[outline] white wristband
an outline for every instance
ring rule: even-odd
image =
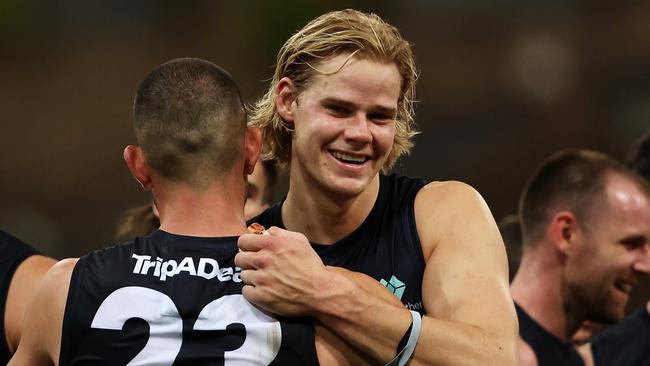
[[[395,356],[396,357],[384,366],[403,366],[406,364],[413,354],[419,338],[421,330],[421,316],[418,312],[410,310],[412,318],[412,322],[411,329],[407,343],[403,349]]]
[[[411,357],[414,352],[418,340],[420,335],[421,329],[421,316],[418,312],[410,310],[413,320],[412,327],[408,342],[403,351],[400,357],[398,362],[398,366],[404,366]]]

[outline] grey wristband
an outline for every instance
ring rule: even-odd
[[[394,359],[389,362],[384,366],[404,366],[408,361],[411,357],[414,351],[418,341],[421,330],[421,316],[418,312],[410,310],[412,321],[410,334],[407,342],[403,349],[398,352]]]

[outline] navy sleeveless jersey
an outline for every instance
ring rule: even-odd
[[[591,345],[595,366],[650,366],[650,315],[644,307],[628,315],[624,320],[596,335],[592,341]]]
[[[423,180],[393,175],[387,176],[381,175],[378,197],[369,215],[359,227],[346,237],[330,245],[312,243],[312,246],[322,259],[325,264],[344,268],[369,275],[379,281],[398,297],[408,308],[424,314],[421,289],[425,263],[415,221],[414,200],[417,192],[426,184]],[[284,228],[281,212],[282,202],[279,202],[249,222],[257,222],[266,227],[275,226]]]
[[[27,244],[0,229],[0,332],[2,332],[3,337],[0,343],[0,364],[7,364],[11,356],[8,346],[7,338],[5,333],[5,310],[10,283],[16,270],[21,263],[30,256],[39,254],[37,251]]]
[[[64,316],[59,364],[64,365],[226,365],[318,365],[314,342],[314,327],[311,319],[288,319],[271,316],[259,310],[244,299],[241,293],[240,269],[234,265],[237,237],[207,238],[180,236],[157,230],[146,237],[136,238],[134,242],[97,251],[81,258],[73,270]]]
[[[524,311],[519,305],[515,303],[516,310],[519,323],[519,330],[521,338],[530,346],[535,354],[539,366],[584,366],[583,360],[572,344],[565,343],[547,331]]]

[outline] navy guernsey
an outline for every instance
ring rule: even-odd
[[[524,311],[519,305],[515,303],[519,324],[519,332],[521,337],[532,349],[536,357],[539,366],[584,366],[583,360],[572,344],[563,342],[545,329]]]
[[[234,257],[237,252],[237,237],[205,238],[181,236],[158,230],[131,243],[96,251],[80,259],[73,271],[64,317],[59,365],[123,365],[128,364],[177,365],[318,365],[315,348],[313,322],[309,319],[285,319],[264,313],[252,305],[241,295],[242,283],[239,268],[234,265]]]
[[[591,347],[595,366],[650,366],[650,316],[645,306],[634,311],[623,320],[598,334],[591,340]]]
[[[422,180],[393,174],[389,176],[381,175],[378,197],[369,215],[359,227],[346,237],[332,244],[326,245],[315,243],[310,243],[326,265],[337,266],[369,275],[379,281],[398,297],[408,309],[417,311],[424,315],[421,288],[425,266],[425,262],[415,222],[414,202],[417,192],[427,183]],[[248,222],[256,222],[266,227],[274,226],[285,228],[281,216],[282,202],[279,202]]]

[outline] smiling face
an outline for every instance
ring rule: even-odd
[[[321,72],[313,76],[308,85],[293,98],[283,117],[288,122],[293,124],[291,171],[292,184],[303,184],[309,187],[317,187],[333,195],[349,197],[358,195],[375,179],[390,153],[395,135],[395,121],[401,78],[396,66],[353,57],[346,63],[349,55],[339,55],[314,66]]]
[[[650,200],[631,180],[620,174],[609,174],[602,205],[595,205],[598,211],[594,215],[587,229],[579,233],[575,253],[568,260],[565,271],[566,287],[573,306],[578,307],[587,312],[587,319],[604,322],[614,322],[622,319],[629,294],[641,275],[650,273]]]

